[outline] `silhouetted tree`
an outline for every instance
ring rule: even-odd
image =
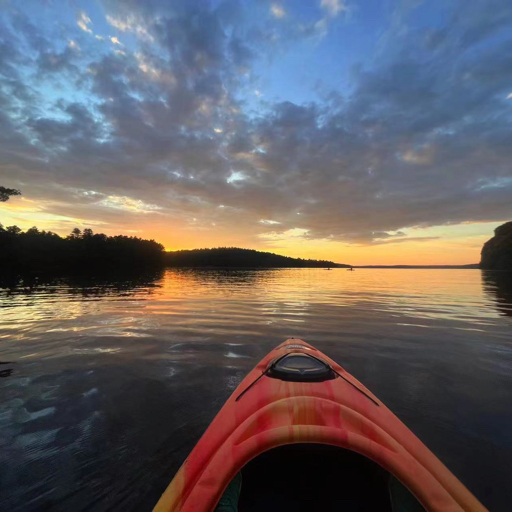
[[[8,226],[6,229],[6,230],[9,234],[16,235],[17,235],[22,232],[21,228],[17,227],[19,226],[12,225],[14,226]]]
[[[74,228],[68,237],[68,238],[73,239],[79,239],[81,236],[81,230],[78,228]]]
[[[0,202],[5,202],[12,196],[21,195],[20,191],[16,189],[7,188],[2,186],[0,186]]]

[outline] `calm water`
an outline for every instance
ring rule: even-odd
[[[217,411],[241,379],[270,349],[290,336],[301,337],[331,356],[379,396],[491,510],[511,510],[512,492],[512,278],[506,274],[464,270],[360,270],[289,269],[258,271],[204,271],[170,270],[156,276],[112,283],[64,281],[0,290],[0,361],[0,395],[0,510],[149,510]]]

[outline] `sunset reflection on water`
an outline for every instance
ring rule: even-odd
[[[0,426],[3,442],[0,459],[5,475],[0,501],[1,508],[69,510],[123,508],[129,510],[149,510],[204,429],[243,376],[273,347],[290,336],[300,337],[313,344],[344,366],[386,403],[491,510],[502,510],[512,499],[508,478],[512,454],[511,413],[512,393],[512,286],[507,275],[473,270],[408,270],[346,269],[192,270],[183,269],[129,278],[81,281],[66,279],[31,282],[0,289],[0,336],[2,364]]]

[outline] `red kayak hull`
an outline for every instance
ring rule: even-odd
[[[264,452],[283,445],[302,443],[326,444],[354,451],[374,461],[402,482],[428,511],[481,511],[486,510],[466,488],[412,432],[371,392],[335,362],[302,340],[289,339],[269,353],[243,380],[222,408],[180,469],[154,509],[158,512],[206,512],[214,509],[231,479],[251,460]],[[288,353],[305,353],[325,361],[335,373],[334,378],[320,382],[296,382],[271,378],[267,372],[272,363]]]

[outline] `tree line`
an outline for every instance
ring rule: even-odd
[[[164,247],[153,240],[145,240],[137,237],[120,235],[111,236],[101,233],[94,234],[91,228],[82,230],[75,228],[66,238],[50,231],[40,231],[36,226],[25,231],[16,226],[3,227],[0,223],[0,272],[51,271],[79,271],[83,273],[119,270],[138,270],[163,264]]]
[[[25,232],[17,226],[3,227],[0,222],[0,274],[47,271],[53,272],[72,271],[84,274],[101,273],[108,271],[139,271],[143,268],[165,265],[176,267],[208,267],[283,268],[296,267],[300,268],[347,267],[330,261],[286,257],[271,253],[233,247],[187,250],[165,253],[162,245],[154,241],[120,235],[114,236],[93,233],[92,229],[74,229],[68,236],[63,238],[56,233],[32,227]],[[5,202],[12,196],[22,195],[19,190],[0,186],[0,202]]]
[[[165,261],[168,266],[179,267],[234,267],[257,268],[289,268],[293,267],[302,268],[320,268],[327,267],[348,266],[346,265],[337,265],[331,261],[296,258],[283,256],[267,252],[263,252],[250,249],[244,249],[232,247],[220,247],[222,248],[206,249],[185,250],[170,252],[165,255]]]

